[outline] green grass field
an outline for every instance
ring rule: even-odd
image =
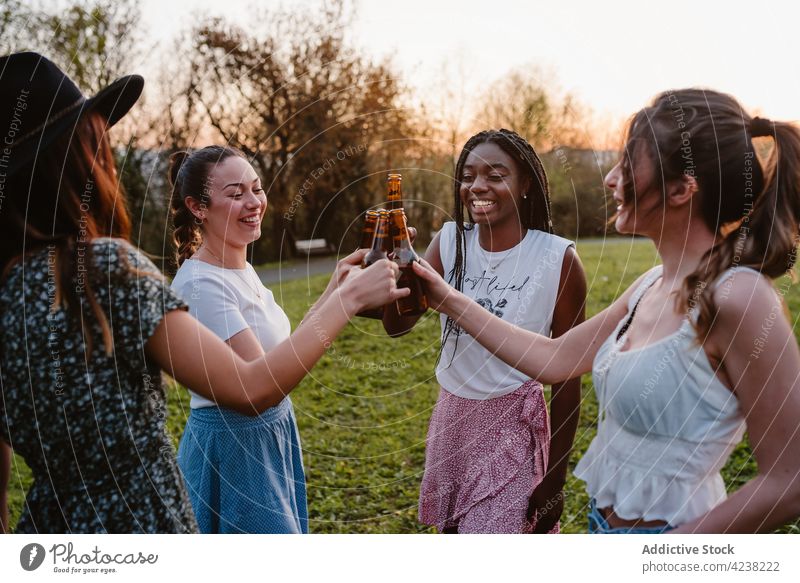
[[[410,334],[394,340],[385,337],[379,322],[359,319],[345,329],[328,354],[292,394],[304,447],[312,533],[400,533],[431,532],[416,521],[417,492],[424,465],[424,449],[427,423],[439,389],[433,372],[438,346],[438,317],[430,311]],[[614,300],[639,275],[658,262],[656,254],[650,242],[613,239],[605,243],[581,242],[577,248],[585,266],[589,287],[588,315],[593,315]],[[322,276],[272,287],[276,297],[296,326],[314,299],[323,291],[327,278]],[[584,377],[581,417],[571,462],[571,468],[587,448],[595,432],[597,409],[589,374]],[[561,528],[568,533],[585,532],[587,496],[582,484],[570,475],[566,487],[566,502]],[[755,463],[745,442],[737,448],[723,473],[730,490],[737,488],[755,474]],[[169,431],[177,444],[188,413],[188,393],[175,386],[169,392]],[[10,487],[11,525],[15,524],[22,506],[25,486],[30,482],[30,472],[19,458],[15,458]],[[793,315],[800,313],[800,286],[793,286],[787,297]],[[800,521],[780,530],[800,534]]]

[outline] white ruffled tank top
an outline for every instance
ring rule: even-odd
[[[586,482],[587,491],[600,508],[613,506],[615,513],[623,519],[663,520],[675,527],[700,517],[726,498],[726,490],[720,471],[743,436],[745,423],[737,398],[717,377],[701,345],[695,342],[696,335],[688,316],[676,332],[644,347],[623,351],[626,339],[623,329],[647,289],[661,277],[662,266],[650,271],[630,299],[626,316],[599,349],[593,364],[593,377],[600,413],[597,435],[575,469],[575,476]],[[717,284],[724,282],[740,267],[724,272]]]

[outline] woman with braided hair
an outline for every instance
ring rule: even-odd
[[[562,490],[577,420],[580,395],[580,378],[553,385],[552,414],[549,425],[542,384],[499,360],[473,340],[451,319],[442,317],[442,348],[436,374],[442,388],[431,419],[427,442],[425,472],[421,487],[419,513],[421,522],[436,526],[440,532],[483,533],[555,532],[563,504]],[[454,221],[446,223],[424,255],[441,276],[447,274],[449,284],[465,294],[486,313],[539,333],[559,335],[583,320],[586,285],[583,270],[572,243],[552,233],[548,183],[541,161],[529,143],[513,131],[504,129],[479,132],[467,141],[457,161],[454,189]],[[385,318],[386,331],[395,336],[413,327],[414,319]],[[465,208],[471,222],[465,223]]]
[[[590,498],[589,531],[602,533],[645,532],[767,532],[800,515],[800,351],[772,280],[790,271],[795,263],[800,221],[800,132],[795,125],[751,117],[733,97],[710,90],[688,89],[662,93],[630,120],[623,157],[605,178],[617,207],[615,225],[618,232],[648,236],[655,244],[663,262],[643,275],[610,307],[560,337],[552,338],[525,330],[475,307],[469,298],[451,289],[432,266],[417,266],[417,273],[425,279],[429,300],[498,357],[543,382],[558,382],[592,370],[600,409],[598,433],[574,473],[585,481]],[[746,428],[758,467],[758,474],[728,498],[720,472]],[[770,138],[771,156],[763,165],[756,154],[755,138]]]
[[[191,152],[177,152],[171,159],[172,208],[179,267],[171,288],[187,302],[190,313],[245,360],[282,358],[281,364],[268,374],[274,382],[276,397],[269,408],[259,410],[259,416],[247,416],[203,394],[192,393],[191,410],[178,452],[178,462],[183,473],[201,533],[308,533],[305,480],[299,438],[291,401],[288,396],[320,357],[302,362],[287,355],[282,348],[288,343],[304,342],[329,346],[333,336],[327,332],[331,309],[338,304],[342,310],[353,303],[347,280],[358,275],[347,273],[359,265],[366,251],[362,250],[340,261],[328,287],[297,330],[292,334],[289,320],[246,259],[246,246],[260,237],[261,222],[267,210],[267,197],[252,166],[240,151],[229,147],[211,146]],[[364,293],[371,293],[371,282],[364,281]],[[317,336],[312,342],[306,337],[310,329]],[[393,290],[391,295],[407,295],[408,291]]]

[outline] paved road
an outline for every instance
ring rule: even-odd
[[[313,257],[307,260],[296,260],[290,263],[274,268],[258,269],[257,273],[264,284],[267,285],[310,277],[316,275],[332,273],[337,261],[336,257]]]

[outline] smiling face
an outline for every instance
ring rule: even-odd
[[[212,169],[208,176],[208,185],[210,192],[210,202],[205,214],[202,231],[204,241],[211,243],[214,248],[219,249],[223,246],[242,248],[261,237],[261,223],[267,208],[267,198],[256,173],[247,160],[238,156],[230,156]]]
[[[626,201],[625,186],[625,177],[621,162],[617,163],[606,176],[604,182],[605,186],[612,191],[612,199],[616,209],[615,228],[619,234],[630,234],[643,235],[655,239],[659,237],[664,228],[664,214],[665,208],[663,194],[654,181],[655,175],[653,164],[646,156],[641,154],[636,156],[636,160],[631,171],[633,179],[633,194]]]
[[[460,177],[460,198],[475,223],[489,225],[496,228],[506,224],[520,225],[520,206],[522,195],[527,187],[527,183],[522,176],[515,161],[496,144],[487,142],[478,145],[467,156]]]

